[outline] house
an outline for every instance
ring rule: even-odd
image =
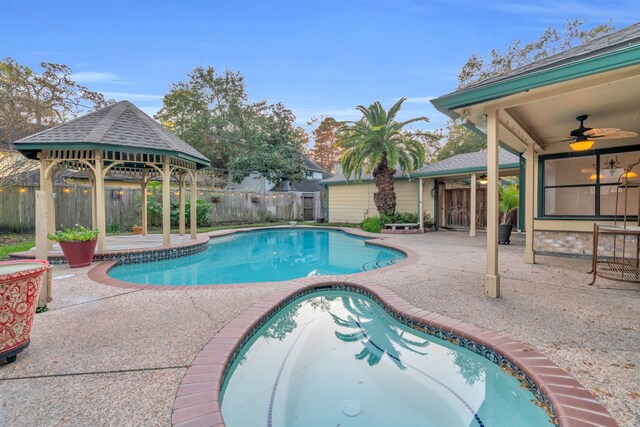
[[[498,296],[500,279],[497,252],[499,145],[521,154],[525,161],[524,202],[526,238],[524,260],[534,264],[536,254],[553,252],[574,255],[591,255],[594,224],[614,224],[614,213],[625,210],[616,181],[626,170],[640,176],[640,169],[636,164],[640,158],[640,22],[623,29],[522,67],[485,80],[432,100],[433,105],[441,112],[487,135],[487,271],[485,277],[485,296]],[[637,219],[640,196],[638,187],[628,188],[627,218]]]
[[[433,222],[436,227],[467,228],[474,234],[476,227],[483,229],[486,223],[485,190],[482,178],[486,173],[487,159],[486,152],[479,152],[460,154],[432,164],[427,164],[409,175],[399,170],[396,171],[394,185],[397,201],[396,211],[401,212],[422,213],[421,223]],[[378,214],[372,195],[377,191],[371,175],[367,174],[358,179],[347,179],[338,166],[336,175],[320,182],[327,188],[328,219],[333,222],[360,223],[364,218]],[[518,176],[520,169],[519,157],[505,150],[500,150],[500,176]],[[476,198],[471,197],[471,188],[476,187]],[[476,220],[471,224],[471,217]],[[477,212],[472,217],[471,212]],[[473,201],[477,206],[472,206]]]
[[[306,192],[310,193],[315,192],[324,192],[324,187],[317,183],[332,176],[332,175],[307,157],[305,157],[305,166],[307,170],[306,177],[302,181],[291,183],[286,181],[278,184],[275,184],[259,174],[253,173],[246,177],[241,183],[229,182],[225,189],[233,191],[245,191],[261,193],[272,191],[287,191]]]

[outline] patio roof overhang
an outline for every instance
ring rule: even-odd
[[[536,193],[540,194],[537,177],[538,154],[565,153],[572,152],[567,139],[571,131],[579,126],[576,116],[589,115],[585,125],[591,128],[617,128],[640,133],[640,22],[628,27],[564,52],[445,95],[431,101],[438,110],[452,118],[462,118],[468,128],[487,134],[487,272],[485,276],[485,296],[494,297],[500,296],[500,276],[498,266],[498,180],[499,174],[498,147],[502,146],[523,154],[526,160],[524,205],[526,237],[524,258],[526,263],[536,263],[533,238]],[[640,136],[622,139],[597,139],[592,150],[625,146],[640,145]]]

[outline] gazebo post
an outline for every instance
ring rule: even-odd
[[[102,157],[102,153],[99,149],[94,151],[95,161],[95,192],[96,196],[95,211],[95,215],[97,223],[98,235],[98,250],[103,251],[107,249],[106,238],[106,217],[105,194],[104,179],[105,181],[104,165]]]
[[[498,133],[499,129],[498,114],[497,110],[489,110],[487,114],[487,177],[488,181],[487,186],[487,271],[485,277],[485,288],[484,292],[485,296],[495,298],[499,297],[500,293],[500,276],[498,270],[498,224],[499,220],[498,203],[499,163],[499,138]]]
[[[36,221],[36,234],[40,233],[39,232],[38,228],[45,226],[46,228],[44,233],[40,232],[41,235],[44,235],[55,232],[55,206],[53,203],[52,193],[53,187],[50,178],[47,176],[49,167],[52,162],[45,160],[47,152],[44,151],[38,154],[40,161],[40,190],[43,191],[47,207],[46,211],[37,214],[42,217],[42,221]],[[48,250],[53,248],[53,242],[47,239],[43,241],[41,238],[40,243],[45,246],[44,251]],[[38,244],[36,247],[37,252],[42,253],[42,248],[38,248]]]
[[[184,183],[185,183],[186,173],[182,170],[179,175],[178,183],[179,199],[179,236],[185,236],[185,225],[186,219],[185,204],[186,206]],[[193,205],[191,208],[193,209]]]
[[[92,229],[96,229],[98,227],[97,222],[97,218],[96,199],[97,201],[96,192],[96,184],[95,186],[96,181],[95,176],[93,179],[89,177],[89,181],[91,185],[91,190],[90,188],[91,193],[92,225]]]
[[[147,173],[146,169],[142,169],[141,194],[141,219],[142,235],[145,236],[147,235],[147,185],[148,184],[147,177]]]
[[[477,188],[476,173],[472,173],[470,179],[471,183],[470,194],[470,224],[469,237],[476,237],[476,223],[477,201]]]
[[[162,188],[162,196],[163,204],[162,208],[163,236],[163,246],[169,246],[171,242],[170,229],[170,181],[171,171],[169,161],[170,161],[168,156],[164,156],[163,163],[162,177],[163,181]]]
[[[190,231],[191,239],[196,239],[197,235],[197,173],[194,169],[190,174],[191,176],[190,205],[191,203],[190,218]]]

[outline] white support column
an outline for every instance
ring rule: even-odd
[[[90,177],[89,181],[91,185],[91,190],[90,188],[91,195],[91,199],[92,219],[92,223],[91,225],[92,229],[98,229],[97,220],[96,212],[97,214],[96,201],[96,178],[94,177],[91,179]]]
[[[47,238],[47,217],[48,205],[47,192],[42,190],[37,190],[35,193],[35,207],[37,214],[35,220],[36,233],[35,237],[36,249],[35,258],[41,260],[47,260],[48,239]],[[38,298],[38,307],[44,307],[47,303],[47,297],[48,275],[51,271],[47,270],[43,278],[42,285]]]
[[[534,239],[534,217],[535,199],[534,194],[535,176],[536,154],[533,143],[527,146],[525,172],[525,201],[524,205],[525,213],[525,242],[524,263],[535,264]]]
[[[476,173],[471,174],[470,201],[470,229],[469,234],[472,238],[476,236],[476,224],[477,202],[477,186]]]
[[[55,205],[52,196],[53,188],[51,179],[47,176],[50,163],[49,161],[44,160],[45,152],[41,152],[39,155],[40,159],[40,189],[43,193],[45,198],[44,202],[47,208],[45,212],[43,213],[37,210],[38,214],[36,216],[36,235],[39,233],[38,225],[44,229],[40,233],[46,237],[40,242],[41,248],[38,247],[38,242],[36,242],[36,252],[41,254],[53,248],[53,242],[47,239],[46,238],[47,233],[55,233]],[[53,207],[53,212],[50,211]],[[38,220],[40,217],[41,221]]]
[[[98,250],[103,251],[107,249],[106,238],[106,217],[105,194],[105,186],[104,182],[105,180],[104,165],[102,157],[102,152],[96,149],[95,154],[95,187],[96,201],[95,206],[96,210],[95,213],[97,229],[99,230],[98,237]]]
[[[148,232],[148,223],[147,206],[148,202],[147,187],[148,181],[147,177],[147,173],[145,169],[142,170],[141,195],[141,219],[142,235],[146,236]]]
[[[170,181],[171,171],[169,162],[169,158],[165,155],[162,174],[163,183],[162,181],[162,196],[163,204],[162,208],[163,238],[163,246],[169,246],[171,242],[170,229]]]
[[[425,231],[424,230],[424,214],[423,193],[424,189],[423,184],[423,178],[419,178],[418,202],[418,207],[419,227],[421,232]]]
[[[186,172],[180,172],[178,181],[179,201],[179,235],[184,237],[186,228],[185,224],[186,220],[186,215],[185,210],[186,202],[184,184],[186,176]]]
[[[195,170],[191,172],[191,179],[190,202],[191,206],[190,217],[190,233],[191,239],[196,239],[197,235],[197,173]]]
[[[498,224],[499,220],[498,199],[499,171],[499,160],[498,156],[499,144],[497,112],[496,110],[487,111],[487,176],[488,180],[487,187],[487,271],[485,277],[485,296],[495,298],[499,297],[500,293],[500,278],[498,270]]]

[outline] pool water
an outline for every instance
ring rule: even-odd
[[[211,284],[224,284],[280,281],[311,276],[350,274],[375,269],[393,264],[405,258],[405,254],[389,249],[365,244],[365,239],[347,234],[338,230],[294,228],[282,228],[238,233],[228,236],[211,239],[207,250],[197,254],[173,259],[137,264],[131,264],[113,267],[108,273],[111,277],[133,283],[157,285],[175,285],[179,286]]]
[[[374,301],[352,292],[322,291],[296,300],[284,308],[265,324],[244,347],[234,362],[226,378],[222,393],[222,414],[228,427],[260,426],[271,427],[303,427],[448,426],[487,426],[549,426],[549,417],[544,410],[532,403],[533,394],[520,386],[519,381],[501,370],[499,366],[468,350],[407,327],[390,316]]]

